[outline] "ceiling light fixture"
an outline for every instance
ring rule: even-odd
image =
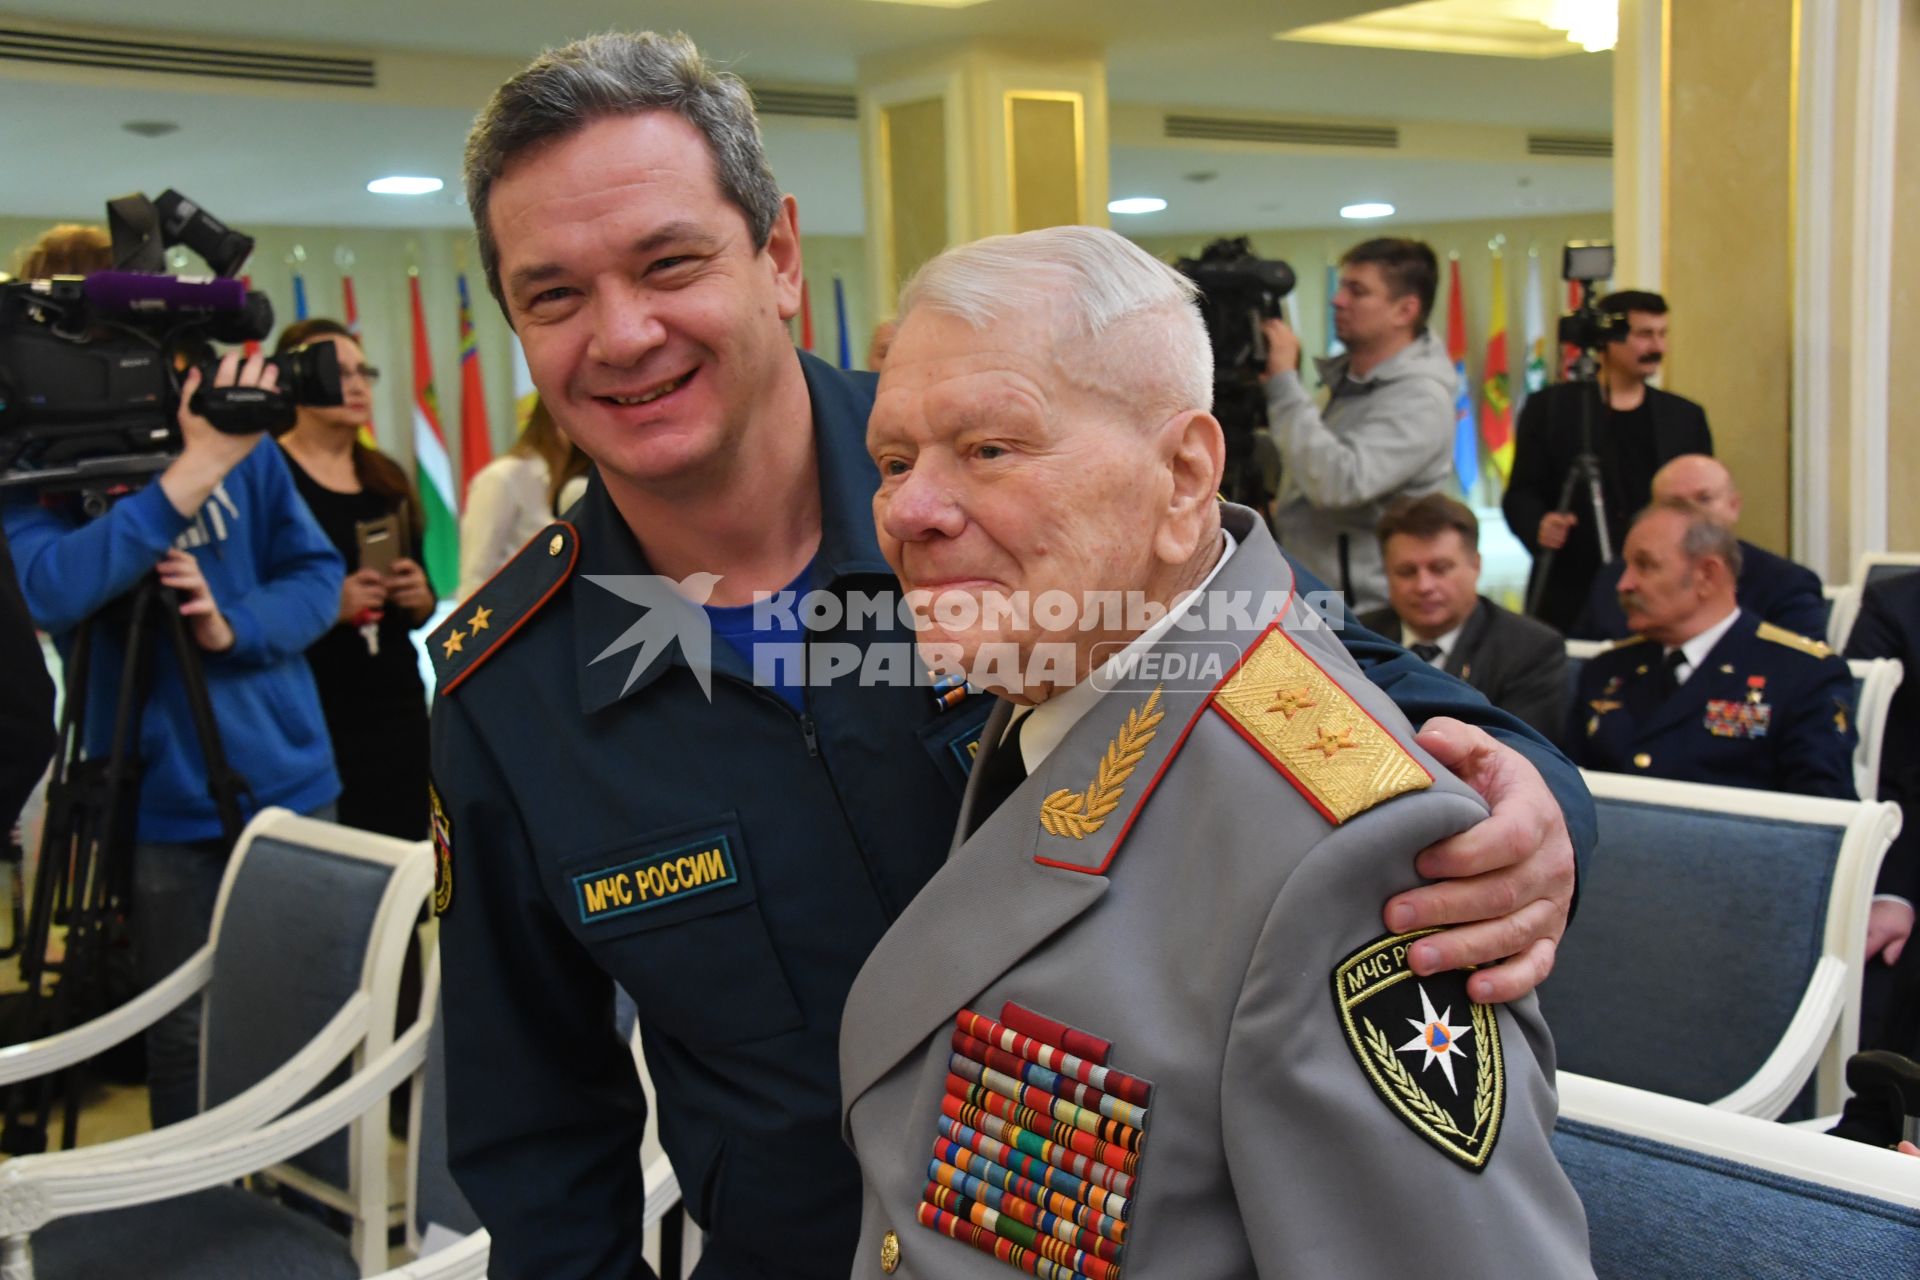
[[[1157,197],[1142,196],[1117,199],[1110,201],[1107,206],[1108,212],[1113,214],[1138,215],[1163,211],[1167,206],[1167,200]]]
[[[1382,218],[1390,216],[1395,213],[1395,206],[1389,203],[1379,202],[1361,202],[1341,207],[1340,217],[1351,220],[1366,220]]]
[[[368,192],[389,195],[423,195],[439,191],[445,186],[441,179],[433,177],[394,175],[371,180],[367,185]]]

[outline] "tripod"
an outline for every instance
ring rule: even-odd
[[[1591,350],[1584,347],[1574,366],[1571,383],[1580,389],[1576,395],[1579,406],[1580,451],[1570,465],[1564,478],[1555,512],[1570,511],[1576,489],[1586,489],[1593,518],[1593,534],[1597,541],[1599,563],[1606,564],[1613,556],[1600,467],[1593,441],[1593,418],[1595,403],[1604,393],[1597,380],[1597,365]],[[1538,616],[1557,554],[1556,548],[1543,548],[1537,558],[1535,573],[1528,595],[1526,611],[1529,616]]]
[[[140,720],[152,688],[157,647],[165,637],[179,670],[226,844],[238,839],[246,781],[229,767],[215,721],[199,650],[180,613],[177,594],[151,573],[127,597],[78,625],[66,667],[66,696],[60,724],[60,750],[50,783],[39,865],[20,953],[24,993],[12,998],[10,1042],[38,1039],[75,1026],[106,1009],[109,929],[128,912],[141,766],[137,750]],[[8,1089],[0,1151],[24,1155],[45,1150],[57,1086],[63,1103],[62,1147],[75,1146],[79,1099],[74,1068]],[[125,641],[108,753],[102,758],[85,758],[85,730],[95,643],[101,625],[124,625]],[[63,957],[56,963],[46,955],[54,924],[62,920],[68,929]]]

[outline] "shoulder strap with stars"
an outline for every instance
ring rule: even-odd
[[[1432,775],[1277,623],[1250,650],[1213,695],[1212,706],[1329,821],[1338,825],[1398,795],[1432,786]]]
[[[438,694],[450,693],[489,658],[543,606],[569,577],[578,560],[578,536],[573,524],[559,520],[538,534],[443,622],[429,637],[428,648],[435,668]]]
[[[1788,647],[1817,658],[1831,657],[1832,650],[1823,642],[1787,630],[1770,623],[1763,622],[1758,625],[1756,634],[1758,638]]]

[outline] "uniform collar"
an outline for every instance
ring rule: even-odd
[[[664,591],[647,593],[651,605],[637,605],[591,580],[596,577],[637,577],[654,573],[638,540],[610,498],[596,468],[573,516],[580,538],[580,562],[570,588],[582,711],[593,713],[649,685],[671,665],[689,665],[679,643],[667,645],[634,677],[632,673],[633,650],[600,658],[603,652],[654,607],[673,611],[676,628],[709,627],[701,607]],[[844,577],[891,573],[879,551],[872,518],[872,501],[878,473],[864,447],[866,420],[871,408],[873,374],[844,374],[805,352],[797,353],[809,392],[822,508],[821,544],[816,559],[816,585],[825,586]],[[711,645],[713,670],[746,678],[745,662],[726,644]]]

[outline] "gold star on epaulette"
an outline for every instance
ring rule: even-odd
[[[1341,750],[1355,747],[1351,725],[1337,729],[1322,727],[1319,732],[1317,745],[1326,757],[1331,758]]]
[[[443,643],[444,655],[450,658],[461,651],[463,643],[467,637],[465,633],[457,629],[448,635]]]
[[[579,559],[578,539],[571,525],[559,521],[523,547],[470,598],[444,619],[428,641],[439,695],[450,693],[501,650],[509,638],[520,632],[529,618],[552,599],[572,573]]]
[[[1281,713],[1290,721],[1302,710],[1316,705],[1310,687],[1302,686],[1295,688],[1282,689],[1276,692],[1274,704],[1267,709],[1269,713]]]
[[[483,606],[476,606],[473,616],[469,619],[467,624],[471,631],[476,633],[488,629],[490,624],[489,620],[493,611]]]

